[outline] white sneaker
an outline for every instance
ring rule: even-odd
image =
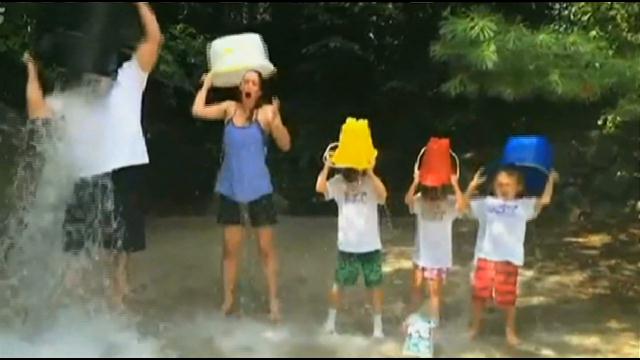
[[[335,326],[326,322],[323,327],[323,332],[328,335],[336,335],[336,333]]]
[[[376,339],[383,339],[385,337],[383,331],[381,330],[377,331],[374,331],[372,337]]]

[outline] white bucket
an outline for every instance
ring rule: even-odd
[[[218,87],[235,87],[239,85],[245,73],[250,70],[256,70],[260,72],[265,79],[271,76],[276,72],[276,69],[269,59],[267,47],[261,36],[255,33],[244,33],[226,36],[216,39],[209,44],[207,53],[209,62],[213,86]]]

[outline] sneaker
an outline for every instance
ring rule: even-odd
[[[336,335],[336,333],[335,326],[326,322],[323,327],[323,332],[328,335]]]

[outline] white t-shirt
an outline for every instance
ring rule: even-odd
[[[348,185],[341,175],[337,175],[328,182],[328,191],[326,195],[327,200],[335,200],[338,207],[338,249],[343,252],[356,253],[364,253],[382,249],[379,230],[378,211],[379,200],[376,194],[372,180],[368,177],[364,177],[359,185]]]
[[[415,199],[413,208],[413,212],[416,216],[416,231],[415,242],[414,263],[422,267],[437,268],[452,268],[452,226],[454,221],[458,216],[458,212],[456,208],[456,200],[454,196],[449,196],[444,201],[426,203],[419,194]]]
[[[69,150],[72,172],[81,178],[104,173],[128,166],[147,164],[149,160],[141,122],[142,116],[142,98],[148,76],[140,67],[135,57],[122,65],[112,88],[106,96],[101,98],[91,98],[87,96],[70,96],[73,92],[55,94],[46,99],[56,117],[64,117],[65,127],[65,143]]]
[[[520,267],[524,262],[524,246],[526,227],[526,223],[537,216],[536,206],[537,198],[527,198],[507,201],[494,197],[487,197],[471,201],[471,209],[474,216],[480,219],[480,225],[484,219],[484,227],[478,231],[483,233],[482,239],[478,239],[476,246],[476,258],[483,258],[494,261],[508,261]]]

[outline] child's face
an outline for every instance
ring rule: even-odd
[[[512,200],[516,198],[518,194],[522,191],[522,185],[519,181],[518,177],[514,175],[505,172],[501,172],[497,174],[494,185],[494,188],[496,196],[502,199],[507,200]]]

